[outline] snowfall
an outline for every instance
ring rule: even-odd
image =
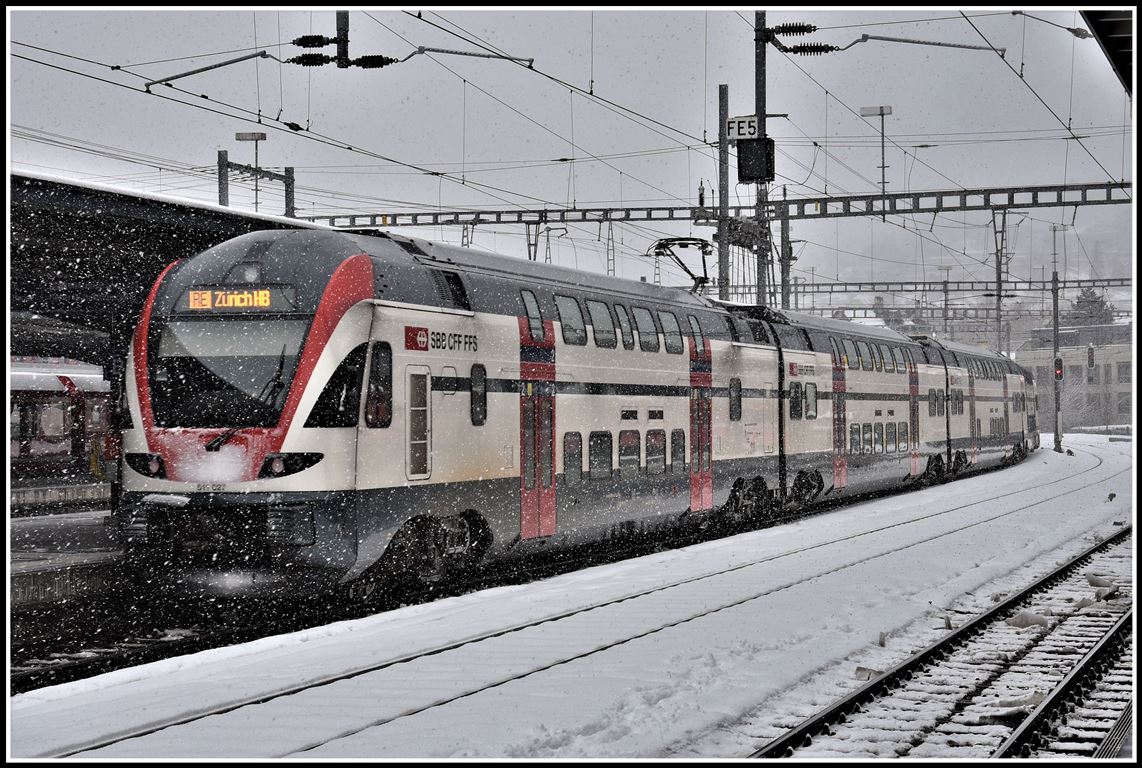
[[[1017,467],[838,508],[800,521],[571,573],[526,585],[496,588],[345,622],[153,663],[9,698],[9,757],[28,758],[68,755],[84,759],[223,758],[741,758],[854,687],[859,670],[886,670],[1004,596],[1133,520],[1133,442],[1094,435],[1066,435],[1073,456],[1052,451],[1052,435],[1043,435],[1043,447]]]

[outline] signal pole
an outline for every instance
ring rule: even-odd
[[[718,292],[720,300],[725,301],[729,299],[730,274],[729,253],[729,223],[728,219],[729,197],[728,165],[729,145],[727,130],[727,123],[729,119],[729,84],[719,84],[719,171],[717,227],[718,249]]]
[[[767,140],[766,125],[766,97],[765,84],[767,35],[765,11],[755,11],[755,112],[758,125],[758,134],[763,143]],[[770,231],[766,211],[768,199],[768,187],[766,181],[762,180],[757,182],[756,216],[760,230],[760,240],[758,244],[756,277],[757,293],[756,301],[759,306],[766,302],[766,267],[770,251]]]
[[[1057,269],[1057,232],[1061,229],[1065,229],[1064,225],[1052,225],[1053,243],[1052,259],[1053,263],[1052,286],[1053,312],[1053,358],[1059,359],[1059,283]],[[1057,376],[1054,376],[1054,409],[1055,413],[1054,450],[1058,453],[1062,453],[1062,420],[1060,399],[1061,395],[1061,382]]]

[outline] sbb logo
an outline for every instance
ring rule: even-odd
[[[405,326],[405,336],[406,350],[423,351],[428,351],[429,347],[429,332],[427,328],[423,327],[419,327]]]

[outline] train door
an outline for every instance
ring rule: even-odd
[[[406,423],[406,474],[409,479],[427,479],[431,473],[431,376],[429,367],[420,365],[408,365],[406,369],[407,416]]]
[[[689,337],[690,369],[690,512],[706,511],[712,508],[712,444],[711,421],[712,373],[712,351],[710,341],[700,333],[700,327],[695,319],[691,317],[690,322],[695,334]]]
[[[844,488],[847,484],[846,421],[846,372],[844,356],[836,338],[830,336],[832,357],[832,395],[833,399],[832,412],[833,423],[832,427],[833,439],[833,487],[838,490]]]
[[[709,387],[691,387],[690,412],[691,450],[690,485],[690,508],[692,512],[704,511],[712,508],[711,423],[711,391]]]
[[[555,497],[554,462],[555,410],[554,382],[534,381],[522,381],[520,401],[520,495],[521,501],[520,534],[522,540],[555,534]]]

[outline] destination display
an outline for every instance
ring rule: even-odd
[[[296,311],[295,290],[293,286],[273,285],[275,286],[244,286],[240,287],[220,286],[195,286],[186,291],[179,303],[178,311],[191,313],[206,312],[276,312]]]

